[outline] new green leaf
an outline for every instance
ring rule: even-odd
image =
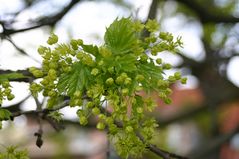
[[[135,43],[137,39],[136,34],[133,28],[133,22],[129,19],[131,18],[123,18],[119,20],[117,18],[107,29],[104,37],[105,43],[105,45],[111,50],[113,54],[124,54],[129,52],[132,51],[134,43]]]
[[[91,77],[91,73],[90,69],[80,62],[76,62],[78,63],[74,63],[74,64],[71,71],[60,76],[59,81],[57,87],[58,91],[61,93],[65,93],[70,96],[72,96],[77,90],[81,90],[81,91],[85,89],[86,88],[88,88],[90,79]]]

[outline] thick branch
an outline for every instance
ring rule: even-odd
[[[156,0],[153,0],[150,7],[147,19],[155,19],[157,14],[158,2],[160,1]]]
[[[201,146],[200,145],[201,149],[200,150],[196,150],[191,153],[192,158],[197,159],[205,158],[207,156],[216,150],[221,147],[221,145],[227,142],[232,138],[233,138],[233,136],[239,132],[239,126],[237,126],[234,130],[227,134],[223,135],[220,136],[215,138],[215,139],[209,141]]]
[[[162,118],[156,117],[157,123],[158,123],[160,128],[164,127],[172,123],[179,122],[186,119],[191,118],[200,113],[205,112],[208,108],[208,106],[196,106],[190,109],[191,110],[183,111],[181,112],[176,114],[171,117],[167,118]]]
[[[210,22],[217,23],[234,23],[239,22],[239,18],[232,16],[233,15],[228,15],[218,14],[218,12],[212,12],[214,11],[210,9],[210,10],[202,5],[199,1],[193,0],[175,0],[185,5],[190,9],[195,12],[197,16],[198,16],[202,23],[206,23]]]
[[[181,53],[177,54],[183,59],[183,62],[180,64],[176,66],[179,67],[193,67],[197,68],[201,66],[203,64],[199,62],[189,57],[188,57]]]

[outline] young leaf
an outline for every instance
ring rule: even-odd
[[[98,48],[96,45],[81,45],[81,46],[85,52],[91,53],[93,55],[97,55],[99,53]]]
[[[155,63],[151,62],[149,63],[142,63],[144,64],[140,63],[138,66],[138,70],[139,74],[145,75],[144,76],[146,80],[142,82],[143,87],[146,89],[151,90],[155,88],[155,85],[157,85],[157,81],[160,79],[163,79],[162,73],[163,75],[162,69],[160,69],[160,67],[153,64]]]
[[[123,18],[119,20],[117,19],[110,25],[105,34],[104,38],[106,46],[111,50],[113,54],[124,54],[129,52],[132,51],[133,45],[136,41],[137,40],[136,35],[133,28],[133,24],[130,18]]]
[[[137,57],[136,56],[132,54],[128,54],[128,55],[119,56],[115,57],[117,58],[113,57],[105,59],[105,65],[108,67],[114,67],[117,73],[118,72],[129,72],[136,71],[137,68],[136,67]]]
[[[59,81],[57,87],[58,91],[61,93],[65,93],[70,96],[72,96],[73,95],[75,91],[80,90],[82,91],[83,90],[86,88],[88,88],[90,79],[88,78],[91,78],[91,73],[90,69],[80,62],[78,62],[73,64],[72,69],[69,73],[62,74],[59,79]]]
[[[119,60],[118,62],[122,70],[123,71],[128,72],[135,71],[137,69],[135,65],[137,61],[136,59],[138,58],[136,57],[132,54],[130,54],[128,55],[122,56]]]

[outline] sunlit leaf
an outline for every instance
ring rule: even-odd
[[[105,34],[104,38],[106,46],[111,50],[113,54],[123,54],[132,51],[132,47],[133,45],[136,41],[137,40],[136,35],[133,29],[133,25],[132,21],[128,18],[123,18],[119,20],[117,19],[110,25]]]
[[[72,70],[68,73],[66,73],[60,76],[59,81],[57,87],[59,92],[61,93],[65,93],[68,95],[73,95],[73,93],[77,90],[82,90],[88,87],[89,85],[90,77],[91,77],[89,68],[85,66],[85,65],[80,62],[76,62],[78,63],[74,63],[73,67],[72,65]]]

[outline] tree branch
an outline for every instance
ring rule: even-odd
[[[46,109],[48,108],[43,109],[39,109],[27,111],[19,112],[12,112],[12,118],[22,115],[29,115],[31,114],[39,116],[39,115],[43,118],[48,114],[53,111],[56,111],[68,106],[69,104],[69,100],[66,100],[60,104],[52,109]],[[176,159],[187,159],[186,157],[182,157],[182,156],[171,153],[156,147],[156,146],[152,144],[148,144],[147,148],[151,151],[159,156],[163,157],[165,159],[175,158]],[[122,127],[123,126],[121,122],[115,121],[115,123],[118,127]],[[143,137],[139,134],[137,134],[141,141],[145,143],[145,141]],[[101,109],[107,114],[105,115],[110,115],[110,112],[106,111],[107,110]],[[88,99],[90,98],[85,96],[84,99]],[[38,135],[40,134],[36,134]],[[40,136],[36,136],[38,137]]]
[[[153,0],[150,6],[150,8],[148,14],[147,19],[155,19],[157,14],[158,4],[159,1],[157,0]]]
[[[59,110],[68,106],[69,104],[69,100],[67,100],[57,106],[51,109],[45,108],[46,109],[42,109],[32,110],[26,111],[12,112],[12,116],[13,118],[16,117],[23,115],[32,114],[38,115],[39,114],[44,114],[41,116],[44,116],[50,113],[50,112]]]
[[[149,144],[147,148],[152,152],[158,155],[159,156],[163,157],[163,159],[173,159],[171,158],[178,159],[189,159],[189,158],[182,156],[166,151],[159,148],[155,145],[151,144]]]
[[[210,22],[217,23],[234,23],[239,22],[239,18],[235,17],[231,15],[216,14],[219,12],[213,12],[210,7],[210,10],[204,6],[198,1],[194,0],[176,0],[176,1],[181,3],[185,5],[194,12],[196,13],[196,14],[199,18],[202,23],[206,23]]]
[[[162,118],[156,117],[157,123],[158,123],[160,128],[164,127],[170,124],[177,122],[179,122],[188,118],[192,118],[193,117],[197,114],[201,113],[208,109],[208,106],[204,105],[202,106],[196,106],[186,111],[183,111],[172,116],[173,117],[166,118]]]
[[[158,2],[158,0],[153,0],[150,6],[150,7],[147,18],[146,23],[147,21],[147,20],[151,19],[155,19],[157,14]],[[143,34],[142,32],[142,37],[148,37],[150,33],[149,32],[148,30],[144,29]]]
[[[234,130],[227,134],[222,135],[213,139],[209,141],[207,141],[207,143],[202,144],[204,145],[198,146],[202,149],[198,150],[199,149],[192,151],[190,157],[191,155],[193,159],[200,159],[204,158],[210,154],[214,151],[218,149],[223,144],[227,142],[232,138],[239,132],[239,126],[237,126]]]
[[[7,36],[3,37],[12,44],[16,49],[17,50],[24,55],[25,55],[33,60],[38,63],[40,63],[40,61],[39,61],[33,57],[29,55],[26,51],[19,47],[11,38],[12,37]]]
[[[79,2],[81,1],[79,0],[71,0],[71,1],[63,10],[56,14],[52,16],[45,18],[47,17],[44,17],[34,22],[32,22],[34,25],[35,23],[35,25],[28,27],[20,29],[11,29],[11,28],[9,29],[5,27],[4,23],[2,23],[3,31],[0,35],[0,36],[2,35],[9,36],[9,35],[30,30],[38,28],[44,26],[49,25],[53,25],[57,23],[65,14]]]
[[[19,70],[15,71],[11,70],[1,70],[0,68],[0,75],[5,74],[15,73],[19,73],[25,76],[25,78],[15,78],[11,79],[10,77],[9,81],[24,82],[29,82],[33,79],[37,79],[27,70]]]

